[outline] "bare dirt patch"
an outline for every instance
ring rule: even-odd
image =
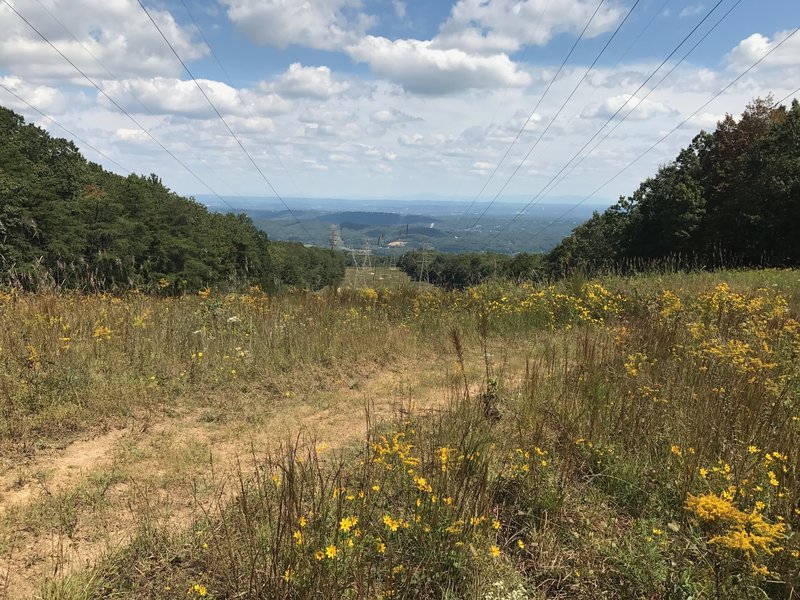
[[[119,429],[73,442],[61,449],[50,449],[27,461],[7,467],[0,477],[0,516],[8,508],[31,501],[40,495],[69,486],[87,473],[103,465],[109,458],[111,452],[118,442],[126,433],[126,429]]]
[[[198,505],[220,502],[236,488],[229,483],[239,468],[281,443],[300,436],[336,449],[363,438],[367,428],[366,419],[367,406],[373,421],[391,418],[401,405],[428,408],[441,404],[447,397],[447,360],[425,357],[338,380],[321,387],[299,384],[285,392],[279,400],[227,393],[225,397],[208,399],[214,410],[195,405],[177,408],[171,417],[152,419],[71,443],[62,449],[52,449],[7,468],[0,478],[0,598],[28,598],[45,578],[56,578],[85,567],[126,542],[135,531],[141,513],[178,525],[188,525],[197,514]],[[235,418],[235,414],[257,414],[260,401],[270,410],[256,422]]]

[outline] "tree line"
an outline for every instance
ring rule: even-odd
[[[576,272],[593,273],[612,270],[616,272],[662,268],[712,268],[770,266],[797,266],[800,262],[800,104],[795,99],[789,107],[775,107],[771,98],[759,98],[749,103],[739,119],[727,114],[711,133],[701,131],[673,161],[660,167],[655,175],[644,180],[632,195],[622,197],[604,212],[597,212],[547,253],[539,255],[522,254],[512,257],[491,253],[449,254],[408,252],[400,259],[400,267],[415,280],[424,280],[448,288],[462,288],[490,278],[541,280],[558,278]]]
[[[116,175],[85,159],[71,141],[51,136],[10,110],[0,106],[0,275],[4,283],[34,288],[48,282],[62,287],[100,290],[130,288],[155,288],[176,293],[211,286],[261,285],[265,290],[286,284],[315,289],[341,281],[344,274],[344,257],[328,250],[269,240],[244,214],[210,212],[204,205],[170,191],[156,175]]]
[[[476,253],[442,253],[427,251],[414,250],[402,254],[397,265],[414,280],[428,282],[449,289],[462,289],[492,278],[510,279],[516,281],[541,279],[543,275],[543,255],[523,253],[512,256],[490,252]]]
[[[633,265],[645,265],[668,259],[677,265],[696,267],[797,266],[800,262],[800,106],[795,99],[790,108],[774,106],[771,98],[753,100],[738,119],[726,114],[712,133],[701,132],[669,163],[660,167],[655,175],[643,181],[632,195],[624,197],[602,213],[597,212],[545,256],[546,271],[556,276],[579,269],[589,271]]]

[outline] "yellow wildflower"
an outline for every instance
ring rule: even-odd
[[[358,521],[358,517],[346,517],[341,519],[340,524],[340,530],[346,533],[350,531],[353,527],[357,525]]]

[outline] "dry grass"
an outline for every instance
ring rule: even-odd
[[[47,384],[39,380],[36,393],[7,377],[13,426],[4,434],[9,449],[31,448],[33,438],[89,429],[105,419],[147,423],[146,444],[121,443],[113,460],[59,495],[42,496],[5,519],[63,540],[78,537],[88,509],[98,522],[120,512],[112,506],[128,501],[135,526],[92,567],[51,574],[38,593],[43,598],[273,598],[418,598],[791,598],[797,596],[800,511],[799,283],[793,270],[566,281],[555,287],[512,286],[498,282],[463,292],[406,289],[345,291],[334,296],[295,295],[268,299],[256,292],[240,296],[173,299],[131,298],[29,297],[7,302],[0,312],[9,322],[29,324],[4,338],[18,377],[79,370],[100,389],[116,389],[115,401],[87,394],[88,412],[66,429],[51,426],[63,395],[19,410],[20,398],[47,396]],[[47,342],[57,335],[45,309],[70,321],[79,343],[64,351]],[[396,390],[393,403],[378,403],[371,423],[358,426],[364,395],[376,399],[387,386]],[[226,469],[207,460],[209,446],[237,447]],[[247,459],[240,450],[243,437],[266,426],[276,434],[256,440]],[[154,476],[131,486],[131,470],[144,468]],[[129,325],[147,309],[149,324],[140,332]],[[159,430],[170,417],[180,426],[161,437]],[[281,435],[316,422],[302,438]],[[433,412],[412,408],[412,401],[444,407]],[[162,510],[166,494],[181,507]],[[248,349],[231,368],[235,348]],[[40,354],[26,361],[27,342]],[[386,377],[391,364],[405,368]],[[392,404],[402,410],[388,421]]]

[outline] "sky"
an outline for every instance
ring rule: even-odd
[[[105,154],[74,140],[88,158],[115,172],[157,173],[173,190],[184,195],[261,196],[340,198],[535,199],[546,202],[574,196],[595,204],[632,193],[640,181],[668,161],[702,129],[710,130],[727,113],[738,115],[752,98],[772,94],[777,101],[800,86],[800,32],[793,36],[715,100],[702,106],[800,25],[800,3],[796,0],[335,0],[141,0],[89,0],[0,0],[0,84]],[[73,139],[55,124],[0,87],[0,103],[54,134]],[[680,124],[673,134],[603,187],[613,176]],[[689,40],[647,81],[648,77],[695,27]],[[57,52],[57,49],[104,91],[103,95]],[[568,162],[595,135],[578,164]],[[196,84],[165,41],[165,36],[195,78]],[[19,15],[28,20],[49,42],[44,41]]]

